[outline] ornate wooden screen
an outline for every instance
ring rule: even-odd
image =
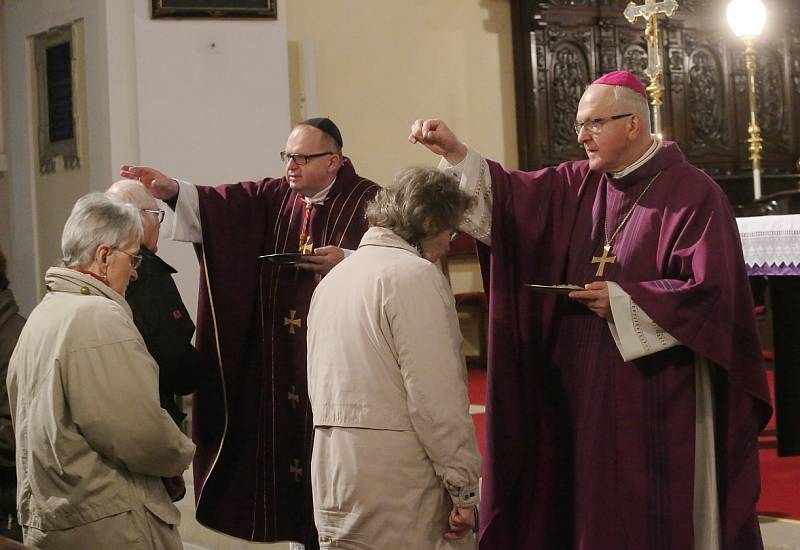
[[[629,0],[512,0],[512,13],[520,167],[531,169],[585,156],[576,141],[573,125],[578,101],[587,84],[600,75],[619,68],[630,70],[647,85],[644,69],[648,63],[643,20],[632,26],[622,14]],[[729,29],[724,12],[729,0],[678,0],[680,7],[672,19],[659,18],[664,74],[663,132],[665,139],[676,140],[692,162],[705,170],[723,186],[734,204],[752,199],[752,173],[747,148],[749,113],[742,42]],[[758,120],[764,140],[763,180],[764,194],[798,187],[798,161],[800,157],[800,0],[764,0],[768,11],[767,27],[756,43],[758,58]]]

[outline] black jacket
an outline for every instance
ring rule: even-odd
[[[152,252],[142,248],[140,252],[143,257],[142,265],[137,269],[138,278],[129,284],[126,298],[132,310],[135,323],[143,337],[149,352],[159,365],[159,388],[161,405],[179,426],[185,416],[175,403],[175,394],[183,395],[195,392],[199,370],[200,355],[191,343],[195,327],[171,276],[177,271]]]

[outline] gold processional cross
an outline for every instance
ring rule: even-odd
[[[638,17],[646,18],[647,24],[645,32],[648,50],[648,64],[644,72],[651,81],[646,90],[650,95],[653,108],[653,130],[657,135],[662,133],[660,108],[662,103],[663,86],[661,82],[663,70],[658,33],[657,15],[662,13],[669,17],[673,15],[679,6],[677,0],[645,0],[644,4],[638,5],[633,2],[629,2],[623,13],[627,20],[633,24]]]
[[[610,243],[603,246],[603,251],[602,256],[593,256],[591,262],[592,264],[599,263],[598,268],[596,274],[597,277],[603,276],[604,272],[605,264],[610,263],[616,263],[616,256],[610,256],[611,247]]]
[[[296,310],[289,310],[289,317],[284,317],[283,322],[284,326],[288,326],[288,332],[291,334],[296,334],[295,328],[302,328],[302,319],[296,317]]]

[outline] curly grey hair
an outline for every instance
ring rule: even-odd
[[[139,212],[134,206],[117,201],[101,193],[91,193],[82,197],[76,202],[62,232],[62,244],[63,266],[73,268],[86,268],[92,264],[97,248],[104,243],[114,250],[132,242],[140,242],[143,236],[143,230]]]
[[[474,202],[471,197],[459,189],[458,185],[448,176],[436,169],[411,167],[403,170],[397,174],[391,187],[382,189],[367,206],[366,214],[369,225],[387,228],[409,242],[417,242],[421,239],[459,226]]]

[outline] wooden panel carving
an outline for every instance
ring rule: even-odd
[[[595,71],[592,55],[594,42],[594,33],[590,27],[582,26],[567,27],[549,26],[545,31],[546,38],[545,57],[545,69],[539,73],[546,81],[546,94],[549,117],[550,138],[544,141],[546,158],[573,158],[580,154],[581,150],[578,146],[573,126],[578,103],[586,82]]]
[[[711,51],[705,48],[699,48],[693,52],[690,58],[690,68],[688,72],[689,92],[689,101],[692,107],[690,116],[692,137],[690,144],[690,148],[712,148],[724,141],[722,122],[722,79],[719,64]]]
[[[765,144],[768,149],[778,148],[784,151],[789,151],[788,144],[789,138],[785,116],[785,104],[783,80],[782,60],[777,52],[769,51],[757,57],[758,77],[756,82],[757,86],[757,101],[759,118],[762,134],[765,138]]]
[[[573,43],[564,43],[555,51],[553,57],[553,64],[550,72],[553,76],[550,82],[552,114],[553,142],[554,154],[564,154],[575,148],[576,139],[574,128],[575,113],[589,74],[588,64],[580,48]]]
[[[531,169],[585,156],[578,144],[572,127],[579,98],[590,81],[604,73],[621,68],[632,71],[646,84],[647,52],[641,20],[629,25],[622,13],[629,0],[512,0],[520,167]],[[691,161],[713,175],[727,191],[733,202],[743,202],[751,191],[752,172],[747,149],[749,110],[742,41],[733,35],[722,15],[729,0],[679,0],[679,10],[670,20],[660,19],[662,57],[664,61],[663,137],[677,141]],[[766,0],[772,27],[756,42],[758,73],[758,120],[764,140],[763,172],[765,193],[798,186],[800,149],[800,3],[795,0]]]
[[[610,71],[622,68],[631,72],[637,76],[642,82],[647,82],[645,71],[648,62],[648,58],[646,42],[642,33],[632,28],[628,29],[618,28],[617,31],[621,61],[618,65],[609,69]]]

